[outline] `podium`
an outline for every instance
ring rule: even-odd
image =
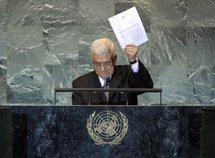
[[[4,107],[0,107],[0,157],[3,158],[11,158],[13,157],[12,150],[12,114],[10,108]]]
[[[202,113],[201,122],[202,126],[201,127],[201,158],[211,158],[215,157],[215,149],[214,151],[215,145],[215,109],[213,108],[204,108]]]
[[[26,138],[28,146],[25,148],[21,147],[21,146],[25,144],[20,142],[20,148],[26,149],[27,158],[40,157],[79,157],[83,158],[94,157],[117,157],[121,158],[128,157],[142,158],[155,157],[184,157],[195,158],[200,156],[201,130],[201,123],[202,109],[208,106],[203,105],[201,106],[173,106],[158,105],[138,106],[92,106],[50,105],[19,105],[17,106],[10,106],[12,113],[26,115],[27,121],[23,121],[27,124],[27,131],[21,131],[24,139]],[[24,122],[16,121],[16,126],[21,127],[18,125]],[[122,122],[120,123],[120,117]]]
[[[12,107],[10,106],[4,107],[0,106],[0,158],[27,158],[27,115],[23,113],[19,113],[13,112]]]

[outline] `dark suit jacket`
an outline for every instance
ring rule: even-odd
[[[139,61],[139,70],[137,73],[133,73],[133,72],[130,65],[119,65],[115,66],[115,69],[111,79],[110,88],[152,88],[153,86],[153,82],[150,75],[148,71],[143,64]],[[91,106],[92,105],[126,105],[126,98],[124,94],[112,92],[109,93],[109,102],[107,103],[104,93],[99,93],[94,94],[83,92],[77,92],[73,93],[72,98],[73,105],[88,105],[90,101]],[[98,77],[95,72],[96,71],[93,71],[78,78],[73,81],[73,88],[102,88]],[[128,104],[131,105],[137,105],[137,96],[141,93],[127,93]]]

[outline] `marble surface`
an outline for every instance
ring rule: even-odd
[[[62,1],[40,0],[35,1],[25,0],[0,0],[0,103],[35,103],[52,104],[54,99],[54,88],[64,87],[65,88],[71,87],[71,83],[75,78],[92,70],[92,66],[90,60],[90,45],[92,41],[100,37],[109,37],[116,43],[118,54],[118,64],[127,64],[125,57],[107,20],[108,18],[135,5],[146,29],[149,40],[147,43],[140,46],[139,58],[149,69],[155,84],[155,88],[163,88],[163,103],[168,104],[215,104],[215,47],[214,43],[215,39],[215,2],[210,0],[182,0],[178,1],[166,0],[111,0],[107,1],[93,0],[88,1],[84,0],[66,0]],[[159,96],[152,94],[145,94],[139,97],[139,105],[145,105],[157,103]],[[59,94],[57,101],[61,104],[71,104],[71,94]]]
[[[15,122],[15,127],[24,127],[27,122],[27,132],[24,130],[19,130],[22,134],[16,134],[18,135],[22,135],[23,140],[27,140],[27,158],[36,158],[49,157],[58,158],[62,157],[69,158],[75,157],[79,158],[101,157],[128,158],[132,157],[139,158],[150,158],[148,157],[158,158],[162,157],[169,158],[198,158],[200,154],[200,138],[201,116],[202,109],[207,106],[150,106],[140,107],[136,106],[132,107],[120,106],[116,107],[107,107],[83,106],[79,107],[69,106],[13,106],[11,108],[13,113],[22,114],[23,118]],[[106,110],[110,110],[114,112],[120,112],[124,114],[128,120],[128,130],[120,145],[106,145],[102,146],[94,143],[87,131],[86,125],[88,117],[94,112],[100,112]],[[18,147],[23,148],[24,143],[16,143]]]

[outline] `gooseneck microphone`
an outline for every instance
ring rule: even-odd
[[[111,82],[111,77],[109,77],[105,79],[105,82],[102,88],[109,88],[109,86]],[[94,92],[91,92],[89,97],[88,104],[89,105],[91,105],[91,102],[92,96],[96,94],[95,90]]]
[[[111,78],[110,77],[106,78],[106,79],[105,83],[103,87],[106,88],[108,88],[111,82]],[[126,104],[127,105],[128,105],[128,101],[127,92],[122,92],[124,91],[120,92],[125,98]]]
[[[128,100],[127,93],[125,92],[119,92],[125,97],[126,103],[127,106],[128,104]]]
[[[109,88],[109,86],[111,82],[111,77],[107,77],[109,78],[106,78],[105,82],[102,88]],[[127,92],[125,92],[121,91],[120,94],[122,94],[125,99],[126,103],[126,105],[128,105],[128,101]],[[91,105],[91,102],[92,96],[96,94],[98,92],[94,91],[92,92],[91,92],[89,97],[88,104],[89,105]],[[107,93],[109,93],[108,91]]]
[[[91,92],[89,98],[88,105],[91,105],[91,99],[94,94],[96,94],[95,90],[94,92]]]

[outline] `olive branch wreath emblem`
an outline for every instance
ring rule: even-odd
[[[109,141],[102,139],[98,134],[94,132],[93,127],[93,123],[94,119],[96,116],[96,112],[93,112],[89,117],[87,120],[86,127],[88,132],[90,136],[94,141],[96,145],[101,145],[103,146],[107,144],[111,146],[115,145],[119,145],[124,137],[125,137],[126,134],[128,129],[128,120],[125,115],[120,112],[119,111],[119,115],[118,115],[122,122],[122,129],[118,134],[116,137]],[[109,112],[108,110],[105,112]],[[116,112],[115,115],[117,115]]]

